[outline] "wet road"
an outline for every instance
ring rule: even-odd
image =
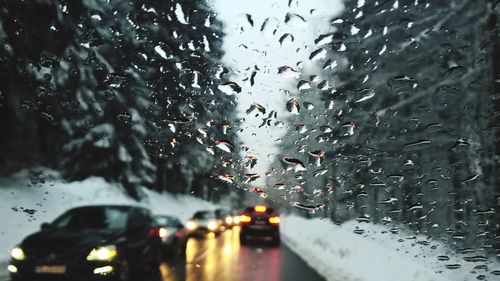
[[[186,262],[176,261],[162,264],[160,268],[161,276],[146,278],[150,281],[251,281],[257,280],[262,281],[325,281],[283,243],[279,247],[275,247],[260,243],[254,243],[250,245],[241,246],[239,242],[239,230],[236,228],[232,230],[227,230],[218,236],[209,236],[204,239],[191,238],[188,242],[186,253]],[[0,274],[0,281],[8,280],[4,265]],[[134,280],[147,280],[143,276]]]

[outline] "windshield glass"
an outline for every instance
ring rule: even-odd
[[[181,223],[176,218],[167,216],[155,216],[154,219],[158,225],[171,226],[176,226]]]
[[[0,280],[72,279],[74,271],[82,274],[73,279],[118,278],[132,281],[156,270],[162,281],[262,280],[267,281],[500,281],[500,0],[0,0],[0,219]],[[74,260],[32,259],[15,246],[45,235],[64,233],[39,224],[56,220],[53,226],[63,229],[117,229],[125,227],[127,215],[121,208],[72,208],[97,205],[141,207],[129,217],[128,230],[116,245],[116,255],[106,268],[93,267],[93,260],[74,266]],[[56,235],[54,245],[78,244]],[[135,249],[119,249],[123,243]]]
[[[127,208],[113,207],[86,207],[71,210],[64,214],[53,222],[52,225],[57,228],[61,228],[75,231],[89,229],[106,230],[125,229],[129,211]]]
[[[198,212],[193,215],[193,219],[206,219],[215,218],[215,216],[214,212],[208,211],[201,211],[203,212]]]

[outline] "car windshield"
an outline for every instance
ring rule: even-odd
[[[84,207],[71,210],[57,218],[52,224],[52,227],[66,229],[75,231],[89,229],[108,230],[125,229],[128,216],[128,208],[114,207]]]
[[[216,210],[215,213],[215,215],[219,217],[227,215],[229,215],[229,211],[227,210]]]
[[[291,281],[500,281],[500,0],[0,0],[0,280],[86,280],[103,279],[182,281],[238,280]],[[71,245],[87,252],[89,241],[102,241],[91,257],[61,261],[48,253],[36,255],[24,247],[48,244]],[[81,231],[90,237],[76,242],[67,237],[84,229],[121,229],[127,225],[127,231],[109,231],[111,238],[103,242],[99,231]],[[127,212],[119,208],[73,208],[81,206],[134,206],[127,222]],[[76,232],[51,231],[50,221],[55,227]]]
[[[215,218],[215,216],[214,212],[208,211],[201,211],[203,212],[198,212],[193,215],[193,219],[206,219]]]
[[[173,217],[167,216],[154,216],[154,219],[158,225],[171,226],[176,226],[180,223],[179,220]]]

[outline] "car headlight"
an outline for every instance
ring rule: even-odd
[[[207,225],[207,227],[208,229],[214,231],[212,230],[216,230],[218,226],[216,221],[210,221]]]
[[[25,260],[26,258],[26,256],[23,250],[18,245],[11,250],[11,257],[16,260]]]
[[[110,261],[114,259],[116,257],[117,253],[116,246],[112,245],[106,245],[108,246],[103,246],[92,249],[92,251],[88,254],[87,259],[89,261]]]
[[[189,230],[194,230],[198,227],[197,226],[196,222],[192,221],[188,221],[186,224],[186,228]]]
[[[169,230],[166,228],[163,227],[159,228],[159,237],[163,239],[167,237],[169,234]]]
[[[228,224],[232,224],[233,222],[233,218],[231,216],[227,216],[225,219],[226,223]]]

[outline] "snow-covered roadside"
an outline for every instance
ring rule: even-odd
[[[65,183],[54,173],[44,171],[43,176],[32,176],[27,170],[8,178],[0,178],[0,262],[8,259],[10,249],[27,235],[38,230],[41,223],[50,221],[68,209],[76,206],[94,204],[134,204],[146,206],[151,209],[153,213],[175,215],[185,222],[196,210],[205,209],[211,209],[215,207],[212,203],[185,195],[176,196],[166,193],[160,193],[144,189],[145,198],[144,202],[138,203],[125,195],[123,189],[118,185],[114,185],[96,177],[77,182]]]
[[[424,236],[416,236],[401,231],[397,234],[392,234],[386,226],[352,222],[348,222],[340,226],[326,220],[316,219],[306,219],[292,215],[284,217],[281,230],[283,241],[313,268],[330,281],[461,281],[484,280],[500,280],[500,264],[492,259],[480,262],[466,262],[463,258],[467,256],[475,256],[478,254],[458,255],[438,241],[427,240]],[[358,228],[363,229],[364,233],[360,235],[352,232]],[[445,256],[450,258],[445,261],[440,261]],[[461,265],[456,269],[448,269],[447,266],[452,268]]]

